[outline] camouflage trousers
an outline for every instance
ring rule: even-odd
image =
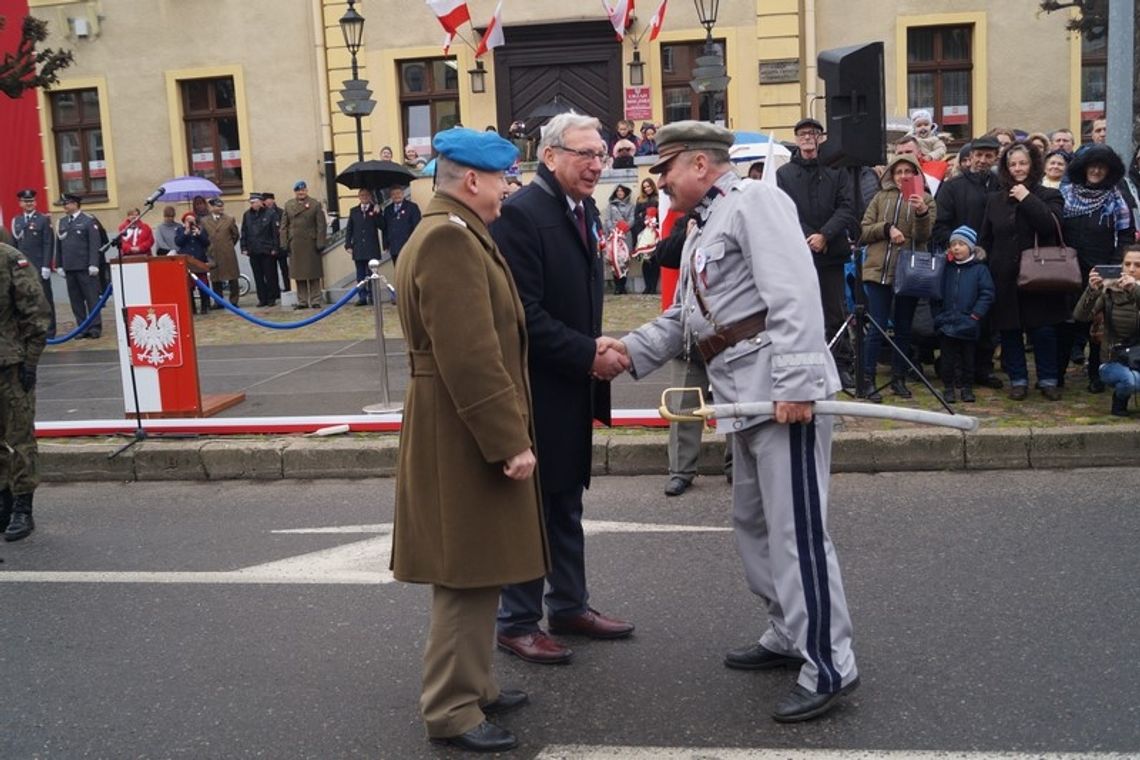
[[[16,495],[32,493],[39,484],[38,453],[34,430],[35,408],[35,391],[25,392],[20,384],[17,365],[0,366],[0,488],[8,488]]]

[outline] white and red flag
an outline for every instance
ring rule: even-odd
[[[444,29],[450,34],[454,35],[462,24],[470,20],[469,10],[465,0],[426,0],[428,5],[431,9]]]
[[[450,47],[456,35],[450,32],[446,32],[443,41],[443,53],[445,56],[448,55]]]
[[[475,53],[475,58],[478,58],[490,50],[503,45],[505,42],[504,34],[502,28],[501,15],[502,1],[500,0],[492,17],[480,41]]]
[[[629,25],[629,20],[634,8],[634,0],[618,0],[612,9],[607,0],[602,0],[603,6],[612,25],[617,36],[618,42],[624,40],[625,32]]]
[[[652,17],[650,21],[650,30],[649,41],[655,41],[659,35],[663,25],[668,0],[661,0],[660,4]]]

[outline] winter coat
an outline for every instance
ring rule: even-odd
[[[388,250],[393,262],[397,261],[400,252],[421,220],[421,211],[417,205],[406,197],[400,202],[398,212],[394,201],[384,208],[382,228],[384,247]]]
[[[980,231],[985,215],[985,209],[989,193],[998,189],[998,179],[991,171],[979,173],[967,172],[945,182],[940,185],[936,194],[937,214],[932,233],[934,247],[941,249],[946,247],[951,233],[959,226],[968,226],[976,231]]]
[[[1073,315],[1076,320],[1082,322],[1091,322],[1098,313],[1105,312],[1103,347],[1110,347],[1118,344],[1131,345],[1140,343],[1140,287],[1134,287],[1131,292],[1106,288],[1100,289],[1086,288],[1077,304]],[[1105,304],[1111,301],[1111,319]]]
[[[280,235],[282,247],[288,250],[290,255],[291,278],[295,280],[320,280],[323,276],[323,268],[321,260],[321,250],[327,245],[326,218],[322,203],[308,196],[303,202],[294,198],[286,202],[280,222]]]
[[[1094,265],[1119,263],[1123,257],[1123,246],[1135,241],[1135,222],[1128,208],[1128,201],[1115,189],[1125,175],[1123,162],[1110,147],[1092,144],[1078,153],[1069,165],[1067,171],[1068,183],[1061,192],[1065,202],[1062,227],[1066,244],[1078,251],[1083,280],[1087,283],[1089,272]],[[1102,213],[1102,208],[1075,216],[1075,203],[1079,200],[1076,194],[1079,188],[1090,188],[1087,179],[1087,169],[1093,161],[1104,164],[1110,169],[1099,187],[1111,188],[1116,197],[1110,199],[1110,205],[1115,205],[1116,213]]]
[[[189,256],[200,262],[208,262],[209,237],[207,233],[199,227],[196,234],[187,233],[184,227],[180,227],[175,234],[176,252],[180,254]]]
[[[850,176],[846,171],[822,166],[816,159],[805,160],[797,154],[786,164],[777,170],[777,185],[793,199],[805,238],[818,232],[827,239],[826,249],[812,255],[816,267],[842,266],[850,257],[849,235],[853,237],[857,229],[858,221],[855,215],[854,190]]]
[[[984,221],[979,232],[979,245],[987,251],[990,270],[995,285],[995,302],[991,312],[991,323],[996,330],[1028,330],[1064,322],[1070,317],[1069,302],[1065,293],[1022,293],[1017,285],[1022,250],[1033,249],[1036,239],[1041,247],[1059,245],[1058,230],[1064,202],[1058,191],[1039,185],[1043,172],[1043,161],[1037,152],[1026,184],[1031,189],[1029,195],[1019,203],[1008,194],[1013,182],[1003,161],[999,163],[999,176],[1001,188],[988,196]]]
[[[607,235],[618,226],[618,221],[625,221],[626,228],[625,238],[628,250],[632,255],[633,247],[632,229],[635,219],[635,208],[628,188],[623,185],[617,186],[626,190],[626,197],[622,199],[617,199],[617,187],[611,195],[604,219],[604,231]]]
[[[933,304],[935,327],[939,333],[948,337],[973,341],[980,338],[980,320],[986,316],[994,301],[994,287],[992,278],[985,262],[986,256],[983,249],[977,246],[973,257],[960,263],[951,259],[944,270],[940,300]]]
[[[611,424],[611,383],[592,378],[590,372],[597,351],[596,338],[601,334],[604,278],[603,261],[598,252],[599,215],[592,197],[583,201],[589,241],[584,243],[564,192],[551,171],[540,162],[534,179],[504,202],[501,216],[491,227],[492,235],[510,266],[527,316],[530,382],[533,391],[538,460],[544,492],[563,492],[590,484],[593,447],[593,419]]]
[[[887,285],[893,284],[899,249],[928,250],[933,220],[936,214],[935,201],[929,193],[925,192],[926,213],[916,214],[903,198],[892,177],[893,169],[903,162],[914,168],[918,176],[922,176],[918,162],[909,156],[900,156],[889,164],[880,182],[881,189],[872,200],[863,217],[860,242],[867,247],[863,268],[863,281]],[[890,226],[896,227],[905,235],[906,241],[900,246],[891,243],[888,231]]]
[[[236,280],[240,273],[234,245],[241,237],[234,217],[221,213],[216,220],[215,215],[211,214],[201,219],[200,225],[209,238],[209,254],[217,265],[209,272],[212,281],[223,281]]]
[[[248,209],[243,215],[240,234],[242,252],[248,255],[272,255],[276,250],[278,243],[278,235],[275,216],[266,207],[258,210]]]
[[[151,255],[154,247],[155,240],[152,228],[140,219],[128,231],[129,221],[125,219],[120,225],[118,230],[121,234],[119,247],[122,255]]]
[[[526,316],[510,272],[481,218],[458,201],[439,192],[429,203],[426,216],[407,244],[395,270],[399,312],[407,344],[410,368],[399,447],[391,566],[397,579],[456,588],[479,588],[523,582],[542,577],[550,569],[537,469],[528,480],[511,480],[503,473],[503,461],[534,446],[531,393],[528,381]]]

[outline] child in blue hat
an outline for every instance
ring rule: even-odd
[[[935,304],[934,325],[941,337],[941,372],[946,402],[956,402],[956,387],[961,389],[960,397],[963,402],[975,402],[975,397],[972,389],[975,351],[980,334],[980,323],[993,303],[995,290],[992,278],[985,263],[985,253],[977,244],[977,234],[971,227],[963,225],[953,231],[949,239],[947,256],[949,260],[943,276],[941,300]]]

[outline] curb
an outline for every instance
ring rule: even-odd
[[[122,443],[74,440],[39,442],[40,475],[44,482],[206,480],[354,479],[395,476],[397,465],[398,437],[208,439],[168,441],[150,440],[137,444],[114,459],[107,459]],[[1082,468],[1120,465],[1120,454],[1140,450],[1140,424],[1044,428],[988,429],[970,433],[935,430],[905,430],[835,434],[832,451],[832,473],[866,473],[925,471]],[[666,475],[668,435],[667,434],[651,433],[634,436],[594,435],[593,475]],[[723,469],[723,441],[713,438],[702,442],[698,468],[702,474],[720,474]]]

